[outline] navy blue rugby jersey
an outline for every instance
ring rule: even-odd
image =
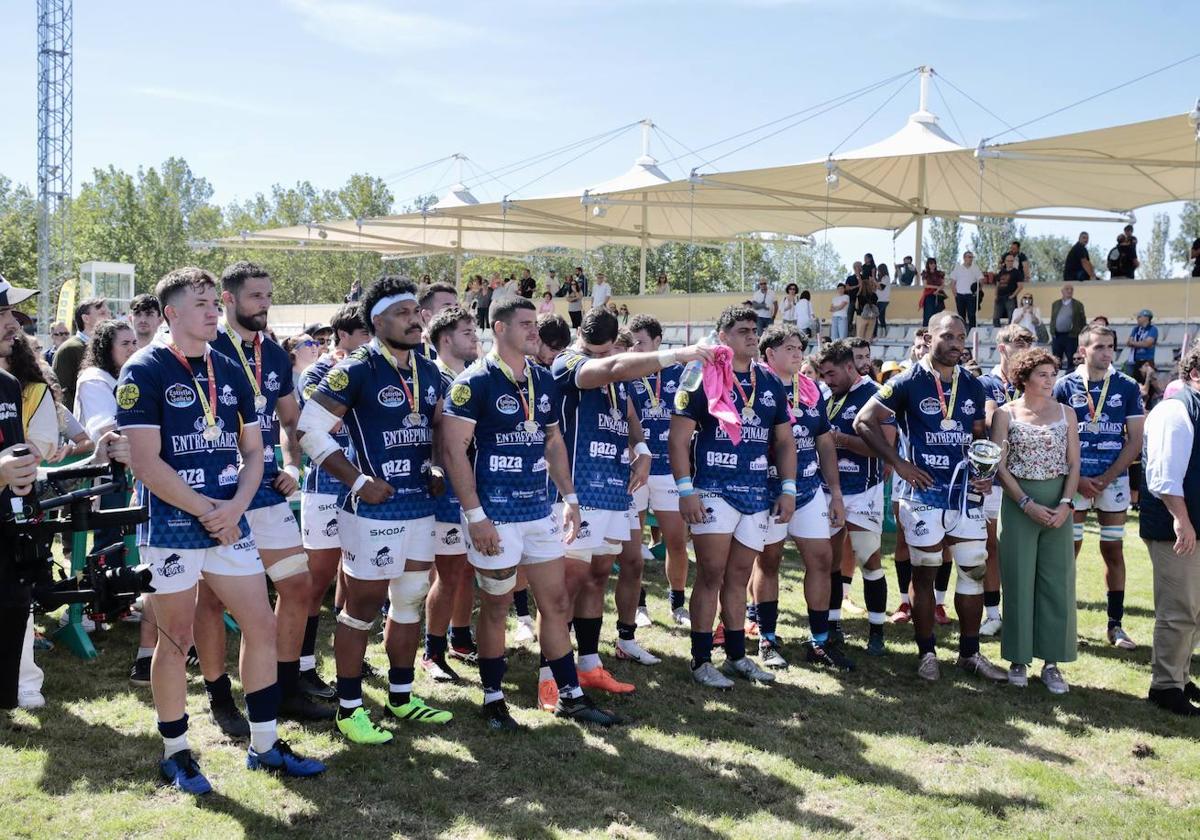
[[[475,425],[473,462],[477,493],[485,513],[495,523],[534,521],[550,515],[551,504],[547,488],[548,467],[545,455],[546,428],[560,423],[558,390],[550,371],[529,361],[526,376],[532,377],[534,392],[534,412],[538,427],[532,434],[524,430],[525,412],[517,388],[489,354],[469,367],[455,378],[444,406],[446,416],[467,420]],[[522,394],[528,400],[527,380],[521,380]]]
[[[282,347],[264,335],[261,340],[262,372],[261,393],[267,400],[266,406],[258,415],[263,437],[264,470],[261,485],[248,508],[252,510],[286,502],[286,498],[271,485],[279,472],[275,449],[280,440],[280,433],[275,408],[278,399],[293,392],[293,380],[289,355]],[[250,380],[242,366],[233,342],[239,338],[222,327],[211,346],[236,364],[249,384]],[[257,379],[257,370],[253,343],[239,341],[244,357],[252,375]]]
[[[562,419],[563,432],[575,487],[581,506],[605,510],[627,510],[632,503],[628,488],[630,472],[628,455],[629,435],[627,385],[621,382],[600,388],[582,389],[577,384],[578,373],[588,365],[589,357],[578,349],[568,348],[556,357],[551,369],[559,391],[559,413]],[[613,417],[614,397],[617,416]]]
[[[860,494],[883,481],[883,463],[881,458],[862,455],[844,448],[837,448],[840,489],[844,496]],[[824,404],[831,426],[843,434],[857,436],[852,425],[858,412],[879,389],[878,384],[866,377],[860,377],[843,398],[828,396]],[[888,424],[895,423],[890,418]]]
[[[347,494],[342,504],[344,509],[367,519],[396,521],[422,518],[434,514],[434,503],[427,487],[432,463],[433,421],[436,408],[444,393],[443,380],[434,362],[416,353],[409,353],[411,368],[404,369],[403,380],[374,339],[335,366],[319,383],[316,392],[347,407],[343,422],[352,441],[356,465],[364,474],[387,481],[396,490],[392,498],[379,505],[366,504]],[[415,412],[407,395],[416,379],[418,387],[415,397],[419,405]],[[409,416],[415,413],[421,415],[415,423]]]
[[[752,514],[769,509],[774,500],[768,490],[768,467],[773,441],[773,428],[780,423],[790,423],[787,405],[787,395],[782,382],[767,367],[753,363],[755,383],[752,419],[742,419],[742,440],[736,447],[709,412],[707,399],[701,386],[692,392],[678,390],[675,398],[674,413],[689,418],[697,424],[697,432],[692,441],[692,459],[695,471],[694,487],[719,494],[740,513]],[[751,372],[733,372],[748,398],[751,394]],[[736,409],[739,413],[746,403],[736,386],[730,394]]]
[[[1086,367],[1082,366],[1056,381],[1053,393],[1056,399],[1074,410],[1077,418],[1080,444],[1080,475],[1086,477],[1094,477],[1103,473],[1114,463],[1125,444],[1126,421],[1131,418],[1142,417],[1145,412],[1140,390],[1135,380],[1121,372],[1111,371],[1108,377],[1108,389],[1100,406],[1101,393],[1104,389],[1104,380],[1088,382]],[[1088,397],[1089,393],[1097,412],[1096,431],[1089,431],[1088,426],[1092,420]]]
[[[310,462],[306,469],[301,491],[306,494],[319,494],[343,496],[349,488],[318,465]],[[333,367],[336,361],[331,354],[325,354],[302,372],[297,400],[302,410],[306,401],[316,390],[322,380]],[[331,432],[332,438],[341,448],[345,457],[354,463],[354,449],[343,422],[335,432]]]
[[[957,508],[961,486],[952,489],[950,485],[956,468],[965,460],[968,447],[974,438],[973,429],[975,422],[985,419],[985,392],[979,381],[961,366],[957,367],[958,381],[957,395],[952,408],[953,428],[942,429],[943,412],[934,378],[936,374],[924,359],[882,385],[873,397],[894,413],[898,430],[906,436],[909,444],[910,460],[933,478],[933,484],[924,491],[905,485],[904,498],[946,509]],[[942,392],[948,408],[951,400],[951,382],[942,381]]]
[[[445,476],[445,493],[435,498],[435,517],[437,522],[460,524],[461,518],[461,504],[453,489],[448,475]],[[438,368],[443,381],[443,392],[448,394],[456,376],[452,370],[443,364],[439,363]]]
[[[208,350],[216,382],[217,401],[213,408],[221,434],[215,442],[205,441],[203,434],[207,424],[196,387],[203,388],[206,400],[209,393],[207,365],[202,357],[190,359],[191,373],[165,344],[157,341],[135,353],[122,369],[116,392],[118,409],[116,419],[119,428],[157,428],[160,432],[160,456],[192,489],[213,500],[228,500],[236,494],[239,476],[238,438],[241,427],[258,423],[253,391],[239,365],[218,352]],[[148,507],[150,519],[138,526],[138,545],[200,550],[218,545],[194,516],[155,497],[139,482],[137,488],[139,505]],[[249,534],[245,518],[240,521],[241,537]]]
[[[792,432],[797,454],[796,481],[797,488],[796,503],[798,508],[811,500],[822,484],[816,441],[819,436],[828,433],[831,429],[824,402],[820,398],[812,408],[794,404],[794,382],[783,382],[782,386],[788,403],[792,405],[793,417]],[[780,494],[782,487],[773,459],[769,459],[768,478],[768,497],[773,500]]]
[[[990,373],[981,375],[978,379],[985,391],[986,399],[995,402],[998,408],[1018,398],[1021,394],[1014,384],[1004,379],[1000,374],[1000,369],[997,365]]]
[[[651,475],[671,475],[668,451],[668,436],[673,403],[683,369],[683,365],[677,364],[665,368],[661,372],[631,381],[628,388],[639,417],[645,440],[652,454]]]

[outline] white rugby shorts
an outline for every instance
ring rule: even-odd
[[[277,550],[297,548],[301,547],[301,537],[295,517],[288,503],[282,502],[277,504],[246,511],[245,515],[252,534],[259,549]]]
[[[843,496],[846,521],[866,531],[877,533],[882,533],[883,520],[883,484],[879,483],[860,493]],[[827,503],[830,496],[826,495]]]
[[[715,534],[731,534],[736,540],[752,550],[761,551],[765,545],[768,536],[770,512],[766,510],[748,514],[739,512],[719,494],[711,491],[702,490],[697,492],[705,515],[703,523],[690,525],[691,532],[696,535]]]
[[[982,506],[969,506],[964,517],[957,508],[952,510],[907,499],[899,499],[899,524],[903,529],[906,542],[911,547],[928,548],[941,544],[947,536],[965,540],[985,540],[987,535],[985,517]]]
[[[652,475],[649,476],[647,484],[640,488],[633,494],[634,504],[634,510],[639,513],[648,509],[657,512],[679,512],[679,500],[678,491],[674,478],[671,474]]]
[[[462,534],[469,563],[477,569],[494,570],[546,562],[563,557],[563,546],[561,540],[560,515],[553,513],[541,518],[523,522],[506,522],[495,525],[499,538],[500,554],[492,556],[485,555],[476,550],[471,541],[469,529],[464,515],[462,522]]]
[[[466,544],[464,535],[465,527],[462,523],[453,523],[435,522],[435,553],[439,556],[454,556],[466,553]]]
[[[338,518],[339,507],[337,494],[301,493],[301,527],[302,545],[306,550],[341,549]]]
[[[1094,499],[1085,498],[1077,493],[1073,500],[1073,507],[1075,511],[1086,511],[1094,509],[1098,511],[1111,513],[1128,511],[1130,504],[1130,495],[1129,478],[1127,474],[1119,477],[1112,482]]]
[[[830,539],[830,528],[828,514],[828,500],[824,493],[819,490],[810,499],[797,509],[787,523],[780,523],[768,514],[769,518],[766,544],[771,545],[788,538],[797,539]]]
[[[171,594],[185,591],[196,585],[202,574],[234,576],[246,576],[264,573],[264,568],[252,535],[236,543],[224,546],[220,545],[202,549],[185,549],[150,546],[139,546],[140,561],[150,565],[152,576],[152,585],[156,594]]]
[[[343,510],[339,514],[339,533],[343,550],[342,569],[350,577],[363,580],[388,580],[398,577],[404,572],[406,561],[433,563],[435,551],[435,523],[433,515],[411,520],[371,520]]]

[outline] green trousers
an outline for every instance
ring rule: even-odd
[[[1077,658],[1075,571],[1071,516],[1059,528],[1049,529],[1036,524],[1005,494],[1002,503],[999,528],[999,551],[1003,600],[1001,655],[1011,663],[1029,665],[1035,658],[1053,662],[1070,662]],[[1018,480],[1024,492],[1039,504],[1053,509],[1061,498],[1065,479],[1060,477],[1041,481]]]

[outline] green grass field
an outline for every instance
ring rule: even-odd
[[[952,669],[956,623],[940,632],[943,679],[932,686],[918,680],[910,626],[888,628],[891,655],[878,660],[859,655],[860,670],[843,677],[793,665],[771,689],[740,684],[726,695],[702,691],[688,678],[686,633],[657,624],[638,637],[665,660],[655,669],[618,663],[611,656],[614,627],[610,610],[602,650],[614,672],[637,682],[638,694],[614,705],[631,723],[613,731],[588,730],[533,710],[537,659],[530,650],[512,653],[506,687],[515,715],[530,728],[516,737],[488,734],[478,718],[476,674],[463,687],[435,688],[418,672],[417,692],[456,713],[454,723],[438,730],[395,727],[397,738],[384,748],[350,747],[325,726],[282,725],[283,734],[300,751],[328,761],[329,773],[317,780],[283,781],[244,770],[245,747],[223,741],[204,713],[202,683],[194,678],[190,698],[192,744],[217,792],[199,801],[158,786],[155,764],[161,753],[149,691],[126,681],[137,628],[124,624],[93,636],[102,656],[86,665],[59,648],[38,658],[47,673],[45,709],[0,715],[0,836],[7,837],[561,837],[800,837],[842,835],[870,837],[1194,837],[1200,835],[1200,723],[1154,712],[1145,701],[1152,620],[1149,562],[1141,541],[1130,537],[1126,628],[1141,645],[1133,654],[1118,653],[1104,642],[1104,588],[1093,526],[1079,564],[1080,659],[1062,668],[1073,688],[1068,696],[1053,698],[1034,678],[1024,691],[984,683]],[[799,662],[803,600],[794,557],[782,586],[780,628],[792,661]],[[660,564],[647,568],[655,621],[667,618]],[[866,619],[849,621],[850,647],[862,650]],[[378,719],[386,687],[372,684],[366,700]],[[323,670],[330,672],[329,623],[323,625]],[[985,641],[984,652],[998,663],[999,643]],[[372,645],[371,661],[385,667],[381,646]],[[890,598],[894,607],[894,576],[888,560]]]

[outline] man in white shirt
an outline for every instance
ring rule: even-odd
[[[1182,716],[1200,716],[1200,689],[1189,678],[1192,653],[1200,633],[1200,553],[1197,549],[1196,525],[1200,520],[1200,448],[1194,447],[1196,427],[1200,420],[1200,348],[1194,347],[1180,362],[1181,377],[1187,387],[1154,408],[1145,420],[1144,474],[1139,527],[1152,561],[1155,620],[1151,665],[1152,670],[1149,700],[1161,708]]]
[[[778,304],[774,291],[769,288],[767,278],[759,278],[757,289],[751,297],[752,306],[756,314],[757,330],[759,336],[774,320],[778,311]]]
[[[963,262],[951,271],[949,278],[954,288],[955,299],[958,313],[967,324],[969,329],[973,329],[976,325],[976,313],[978,306],[978,285],[983,279],[982,271],[974,264],[974,256],[972,252],[966,251],[963,256]]]
[[[592,290],[593,307],[600,307],[605,306],[612,295],[612,290],[611,286],[607,281],[605,273],[598,273],[596,277],[596,282]]]

